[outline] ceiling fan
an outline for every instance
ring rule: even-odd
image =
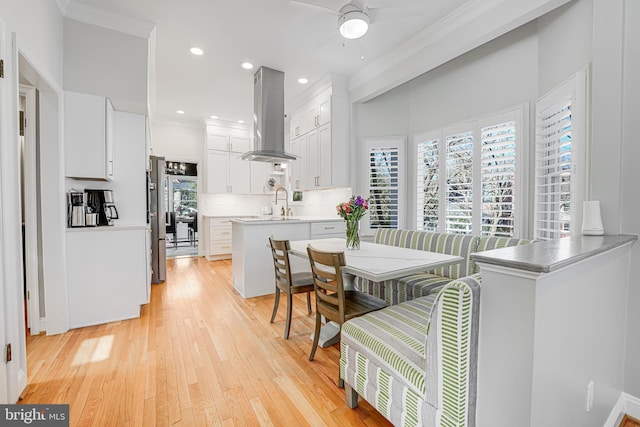
[[[346,39],[356,39],[364,36],[367,32],[371,23],[375,22],[379,19],[384,19],[385,9],[411,8],[415,10],[406,10],[408,16],[414,13],[419,6],[424,5],[424,0],[351,0],[344,5],[344,0],[289,0],[289,4],[311,7],[323,12],[332,14],[338,16],[338,30],[342,37]]]

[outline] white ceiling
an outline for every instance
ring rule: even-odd
[[[369,7],[384,7],[372,11],[370,31],[359,40],[343,40],[337,31],[337,16],[325,9],[292,3],[288,0],[78,0],[74,3],[80,3],[112,13],[156,23],[156,98],[153,112],[155,119],[175,121],[202,121],[216,114],[221,120],[250,122],[253,109],[253,74],[258,66],[267,66],[285,72],[285,97],[288,104],[308,87],[331,72],[350,77],[406,41],[464,5],[469,0],[369,0]],[[349,0],[307,0],[336,11]],[[203,56],[194,56],[188,51],[191,46],[201,47],[205,52]],[[242,69],[240,64],[245,61],[251,62],[257,67],[249,71]],[[303,87],[296,80],[301,77],[308,78],[309,84]],[[175,110],[185,110],[185,115],[178,115]]]

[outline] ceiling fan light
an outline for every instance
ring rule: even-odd
[[[345,38],[350,39],[356,39],[362,37],[368,31],[369,21],[368,15],[362,11],[358,10],[350,10],[341,14],[338,20],[339,30],[340,34]]]

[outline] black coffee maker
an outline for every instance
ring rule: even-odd
[[[87,195],[87,210],[93,213],[98,213],[98,226],[114,226],[114,221],[112,220],[118,219],[118,213],[114,203],[113,192],[110,190],[96,190],[88,189],[84,191]]]

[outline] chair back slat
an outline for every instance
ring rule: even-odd
[[[281,289],[286,290],[289,286],[291,274],[291,269],[288,254],[289,249],[290,251],[290,245],[288,240],[276,240],[269,238],[272,254],[274,264],[275,280],[280,285]]]
[[[313,277],[316,300],[319,306],[318,310],[329,319],[340,323],[344,322],[345,314],[344,284],[342,274],[342,267],[346,265],[343,253],[335,253],[316,250],[309,246],[307,251],[310,262]]]

